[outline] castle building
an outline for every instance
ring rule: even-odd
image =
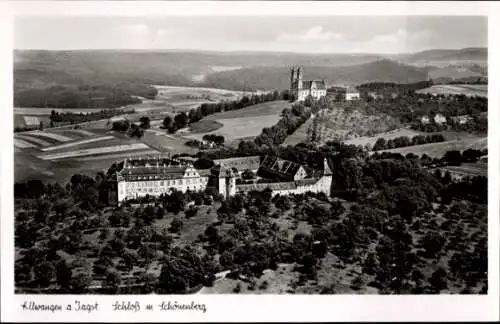
[[[346,89],[345,98],[348,101],[352,100],[356,100],[360,99],[360,94],[358,90],[352,87],[349,87]]]
[[[291,93],[293,94],[298,101],[304,101],[309,95],[316,100],[326,95],[327,91],[327,83],[323,80],[303,80],[303,72],[301,67],[291,69],[290,88]]]
[[[184,192],[188,190],[197,191],[206,189],[209,178],[209,173],[204,170],[198,170],[191,164],[176,160],[165,159],[157,157],[151,158],[131,160],[126,159],[122,170],[117,174],[118,190],[118,202],[131,198],[135,198],[148,195],[155,196],[170,192],[173,189]]]
[[[211,169],[196,169],[191,162],[159,157],[148,158],[128,159],[124,161],[123,169],[117,173],[118,193],[118,204],[128,199],[132,199],[148,195],[153,196],[159,196],[175,190],[184,192],[189,191],[201,191],[210,186],[214,188],[225,198],[241,193],[252,191],[261,191],[268,188],[272,190],[272,195],[281,194],[281,195],[298,194],[309,192],[322,192],[329,196],[332,182],[332,172],[325,158],[323,171],[314,170],[293,162],[270,156],[254,156],[252,157],[215,160],[215,166]],[[237,179],[241,179],[241,175],[244,170],[249,170],[255,173],[260,180],[266,180],[263,182],[255,181],[251,183],[237,184]]]

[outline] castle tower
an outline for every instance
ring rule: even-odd
[[[332,176],[332,172],[328,164],[328,162],[327,158],[324,158],[324,166],[323,175],[326,176]]]
[[[299,90],[302,89],[303,77],[303,72],[301,67],[298,67],[297,72],[297,87]]]
[[[326,194],[329,198],[331,196],[332,176],[332,172],[328,164],[328,162],[327,158],[324,158],[324,166],[323,175],[321,181],[321,188],[320,190]]]
[[[219,192],[225,198],[236,195],[236,178],[233,172],[230,168],[227,168],[223,165],[220,166],[218,186]]]

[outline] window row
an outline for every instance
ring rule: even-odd
[[[153,181],[131,182],[126,182],[126,188],[148,188],[170,186],[186,185],[199,184],[203,184],[207,182],[207,178],[194,178],[192,179],[180,179],[160,181]]]

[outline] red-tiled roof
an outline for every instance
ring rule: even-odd
[[[261,156],[250,156],[248,157],[240,157],[214,160],[214,164],[219,165],[223,164],[226,168],[235,168],[239,171],[243,171],[247,169],[252,170],[258,170],[261,160]]]
[[[264,183],[250,184],[246,184],[236,185],[236,191],[243,192],[257,191],[261,191],[266,189],[268,188],[272,190],[292,190],[297,188],[295,182],[277,182],[275,183]]]

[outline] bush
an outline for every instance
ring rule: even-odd
[[[177,218],[174,218],[171,223],[170,226],[169,231],[173,233],[177,233],[180,232],[184,225],[184,222],[181,220]]]

